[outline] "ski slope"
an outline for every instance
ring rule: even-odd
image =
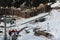
[[[60,36],[60,10],[55,10],[54,8],[51,12],[51,14],[45,17],[46,19],[46,21],[42,22],[33,23],[29,23],[22,25],[19,26],[18,23],[21,23],[19,22],[18,21],[16,25],[18,29],[26,26],[29,28],[36,27],[41,27],[40,31],[41,30],[45,30],[46,28],[47,32],[48,32],[54,35],[54,36],[53,40],[59,40],[60,38],[59,34]],[[25,31],[23,31],[19,34],[23,36],[19,37],[18,36],[18,40],[51,40],[53,39],[49,39],[43,36],[39,36],[38,38],[38,36],[34,36],[34,32],[31,30],[33,29],[29,30],[31,32],[28,34],[26,34]],[[21,20],[21,22],[22,22],[22,21]]]
[[[29,29],[29,28],[33,28],[33,27],[40,27],[41,29],[40,30],[45,30],[46,28],[47,32],[51,33],[52,34],[54,35],[54,39],[53,40],[60,40],[60,36],[59,35],[60,35],[60,10],[56,10],[54,9],[51,11],[51,14],[45,17],[46,18],[46,21],[42,22],[33,23],[33,22],[27,23],[27,24],[21,25],[21,23],[20,22],[23,22],[23,20],[27,21],[27,20],[23,19],[20,20],[19,18],[18,20],[17,19],[15,25],[16,27],[12,27],[7,29],[7,32],[8,32],[9,29],[13,30],[12,29],[17,29],[17,30],[20,30],[22,28],[27,26],[28,28],[26,29],[25,30]],[[41,35],[41,36],[35,36],[33,31],[32,31],[33,29],[29,30],[31,32],[28,34],[24,30],[22,32],[19,33],[21,36],[19,36],[17,40],[52,40],[52,39],[48,39],[48,38],[46,38],[46,37]],[[0,34],[0,39],[3,40],[3,38],[2,38],[4,35],[2,35]],[[31,20],[35,18],[32,18]],[[45,13],[43,13],[45,15]],[[3,28],[1,30],[3,30]],[[41,15],[43,15],[41,14]],[[36,18],[36,17],[35,17]],[[8,34],[8,33],[7,33]]]
[[[31,31],[30,32],[28,35],[24,30],[18,34],[22,36],[20,36],[16,39],[19,40],[60,40],[60,9],[58,10],[52,9],[51,13],[50,14],[50,15],[45,16],[46,20],[47,21],[42,22],[38,22],[34,23],[32,22],[28,23],[25,22],[29,22],[27,21],[33,20],[37,18],[41,18],[40,17],[45,15],[49,13],[46,13],[40,14],[34,17],[26,19],[22,18],[21,19],[17,19],[15,23],[15,27],[12,27],[7,29],[7,34],[9,38],[8,31],[9,30],[15,29],[20,30],[22,28],[27,26],[29,28],[25,29],[25,30],[36,27],[40,27],[41,29],[39,30],[48,30],[46,31],[52,34],[53,34],[54,37],[49,39],[44,36],[40,35],[42,36],[35,36],[33,30],[32,32],[33,29],[27,31]],[[3,40],[4,34],[0,34],[0,40]],[[3,30],[4,32],[4,28],[0,28],[0,30]],[[24,23],[27,23],[26,24],[25,24],[22,23]],[[2,24],[0,24],[0,25],[4,25]],[[24,24],[22,26],[21,24],[22,24]],[[9,26],[8,24],[7,26]]]

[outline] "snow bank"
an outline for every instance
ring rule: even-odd
[[[57,1],[57,2],[51,5],[52,9],[54,7],[55,8],[56,7],[60,7],[60,2]]]

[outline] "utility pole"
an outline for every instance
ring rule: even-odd
[[[6,11],[4,7],[4,14],[5,12],[4,21],[5,27],[4,28],[4,32],[5,32],[4,36],[4,40],[7,40],[7,36],[6,29]]]

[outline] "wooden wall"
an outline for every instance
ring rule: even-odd
[[[33,11],[34,12],[21,12],[21,10],[11,9],[3,9],[5,8],[1,9],[0,7],[0,15],[16,15],[23,18],[28,18],[36,15],[37,14]]]

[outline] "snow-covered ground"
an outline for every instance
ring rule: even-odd
[[[58,1],[50,6],[53,8],[56,7],[60,7],[60,2]]]
[[[45,38],[47,37],[40,35],[42,36],[35,36],[33,30],[34,29],[29,30],[27,30],[31,32],[27,34],[23,29],[23,31],[18,34],[22,36],[19,36],[17,40],[60,40],[60,9],[57,10],[53,9],[50,14],[51,15],[47,15],[49,13],[46,13],[40,14],[34,17],[25,19],[23,18],[17,19],[15,23],[15,27],[8,28],[7,31],[8,32],[8,30],[16,29],[19,30],[24,27],[28,27],[29,28],[25,29],[26,30],[30,28],[39,27],[40,27],[40,30],[48,30],[46,31],[50,33],[54,36],[53,39],[49,38],[51,39]],[[43,16],[46,15],[48,16],[45,16],[46,20],[47,21],[42,22],[38,22],[34,23],[30,21],[30,20],[35,20],[33,19],[40,18],[42,16]],[[4,33],[2,34],[0,34],[0,40],[3,40]],[[0,30],[4,30],[4,28],[0,28]],[[29,21],[31,22],[27,23]],[[7,27],[9,25],[8,23]],[[0,25],[2,25],[1,23]],[[24,24],[25,23],[27,24]],[[21,25],[22,24],[24,25]],[[9,33],[7,33],[7,34],[8,34]]]
[[[43,22],[31,23],[31,22],[23,25],[19,25],[22,23],[19,22],[20,20],[19,18],[16,22],[16,26],[18,26],[14,28],[16,29],[20,29],[26,26],[29,28],[36,27],[40,27],[41,29],[39,30],[45,30],[46,28],[47,32],[48,32],[54,35],[54,39],[53,40],[60,40],[60,35],[59,37],[60,33],[60,11],[58,10],[54,10],[54,8],[51,12],[51,14],[45,17],[46,19],[47,20]],[[18,37],[18,40],[50,40],[52,39],[49,39],[43,36],[34,36],[34,32],[31,30],[33,29],[29,30],[31,32],[28,34],[26,34],[25,31],[23,31],[20,33],[21,37]],[[24,20],[20,21],[22,22]],[[34,19],[33,17],[32,19]],[[27,21],[26,19],[25,21]],[[29,20],[30,20],[30,19],[29,18]]]
[[[31,20],[38,17],[38,16],[40,16],[39,14],[39,15],[33,18],[32,16],[32,19],[31,18],[28,18],[28,19],[18,19],[18,20],[17,19],[15,25],[16,27],[11,27],[11,28],[7,29],[8,31],[10,29],[12,30],[12,29],[17,29],[17,30],[20,30],[22,28],[27,26],[29,28],[25,29],[26,30],[33,27],[40,27],[41,29],[40,30],[45,30],[46,28],[47,32],[51,33],[52,34],[54,35],[54,40],[60,40],[60,36],[59,36],[60,35],[60,10],[55,10],[54,8],[51,12],[50,15],[48,15],[45,17],[46,18],[46,21],[42,22],[33,23],[33,22],[27,23],[27,24],[21,25],[21,23],[23,23],[24,20],[25,22],[29,20]],[[24,30],[20,33],[21,36],[18,37],[18,40],[52,40],[47,38],[43,36],[34,36],[34,32],[32,31],[32,29],[31,30],[29,30],[30,32],[28,35]],[[2,39],[3,36],[0,34],[0,38]],[[40,15],[43,16],[43,14],[45,15],[45,14],[47,14],[47,13],[44,13]],[[3,30],[3,28],[1,29],[0,30]],[[20,22],[22,22],[20,23]]]

